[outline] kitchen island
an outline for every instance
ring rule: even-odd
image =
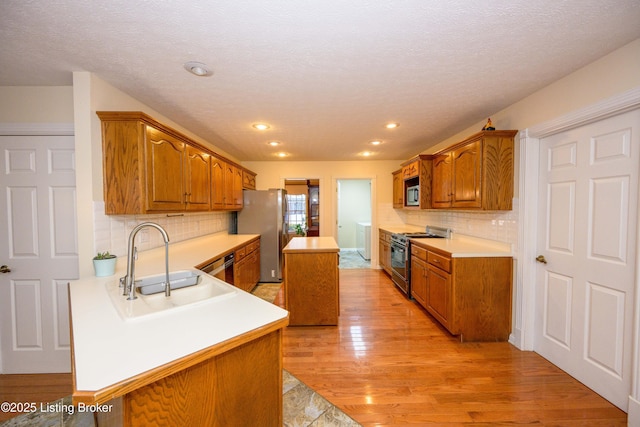
[[[288,325],[288,312],[214,278],[220,286],[232,287],[234,291],[224,298],[207,300],[138,318],[124,319],[111,302],[108,292],[125,273],[126,259],[119,259],[116,275],[108,277],[87,277],[70,283],[70,296],[72,327],[72,367],[74,383],[73,404],[110,406],[114,401],[122,410],[121,414],[109,414],[125,425],[282,425],[282,329]],[[253,239],[257,236],[218,234],[171,244],[169,248],[170,271],[189,269]],[[137,277],[164,272],[164,247],[140,253],[136,266]],[[110,418],[109,425],[117,424]]]
[[[333,237],[294,237],[283,250],[285,266],[284,275],[285,302],[290,314],[290,326],[319,325],[337,325],[339,314],[339,274],[338,270],[339,248]]]

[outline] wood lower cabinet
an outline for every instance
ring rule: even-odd
[[[249,292],[256,286],[260,279],[260,240],[255,240],[250,242],[245,246],[235,251],[234,268],[234,285],[239,288]]]
[[[461,341],[507,341],[511,330],[512,268],[513,261],[511,257],[455,257],[427,245],[411,243],[411,296],[452,334],[460,336]]]
[[[115,415],[108,413],[96,413],[99,425],[120,425],[134,427],[163,426],[282,426],[283,421],[282,372],[282,328],[247,343],[213,355],[209,357],[195,353],[193,357],[201,359],[198,364],[185,360],[183,369],[171,375],[163,376],[159,373],[141,386],[125,394],[121,400],[122,420],[115,420]],[[106,403],[118,406],[117,401],[110,401]]]
[[[286,309],[290,311],[289,325],[337,325],[339,316],[339,273],[338,269],[339,257],[339,249],[333,238],[327,237],[298,237],[292,239],[283,251],[285,259],[284,278]]]
[[[391,233],[381,229],[379,229],[379,263],[382,268],[387,274],[391,275],[391,251],[390,247],[391,237]]]

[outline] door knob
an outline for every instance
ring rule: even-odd
[[[0,267],[0,273],[7,273],[11,272],[11,270],[7,265],[3,265],[1,266]]]
[[[544,264],[547,264],[547,262],[544,256],[542,255],[540,255],[536,257],[536,261]]]

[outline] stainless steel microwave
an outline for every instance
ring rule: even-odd
[[[408,187],[406,191],[406,206],[419,206],[419,185],[415,185],[415,186]]]

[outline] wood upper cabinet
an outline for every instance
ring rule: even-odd
[[[184,135],[140,112],[97,112],[102,124],[103,177],[105,214],[139,214],[161,212],[194,211],[204,211],[222,209],[242,209],[243,172],[252,178],[255,186],[255,174],[217,155]],[[227,179],[225,174],[231,168],[231,178]]]
[[[186,144],[161,130],[146,125],[145,153],[146,157],[146,202],[145,211],[180,211],[185,209],[186,186],[184,177],[185,173],[185,152]]]
[[[227,165],[225,161],[218,157],[211,157],[211,183],[212,187],[211,194],[211,206],[213,210],[221,210],[225,208],[225,196],[226,192],[225,181],[225,176],[227,168]]]
[[[450,152],[434,156],[432,163],[432,207],[435,208],[446,208],[451,207],[452,197],[451,186],[452,188],[452,155]]]
[[[453,190],[451,207],[466,208],[482,208],[481,192],[483,185],[481,178],[482,164],[482,140],[474,140],[452,151],[452,158],[453,178],[452,186]]]
[[[255,190],[256,188],[256,176],[257,175],[252,172],[243,169],[242,174],[242,185],[244,189]]]
[[[393,180],[393,208],[403,208],[404,204],[404,182],[402,174],[402,169],[392,172]]]
[[[432,188],[431,184],[432,178],[432,155],[419,155],[403,163],[401,171],[402,179],[401,188],[396,197],[396,175],[394,175],[394,208],[399,207],[410,209],[427,209],[431,207],[431,198]],[[406,191],[408,187],[419,186],[419,198],[418,205],[407,206]]]
[[[186,209],[190,211],[206,211],[210,210],[211,204],[211,190],[210,155],[196,148],[187,145],[185,156],[186,165],[185,170]]]
[[[464,141],[436,154],[433,158],[433,175],[431,208],[444,208],[490,210],[511,210],[513,194],[513,157],[515,130],[503,130],[501,131],[483,131],[476,134]]]
[[[243,207],[242,180],[242,170],[234,165],[229,163],[226,163],[224,171],[224,208],[231,210],[238,210]]]

